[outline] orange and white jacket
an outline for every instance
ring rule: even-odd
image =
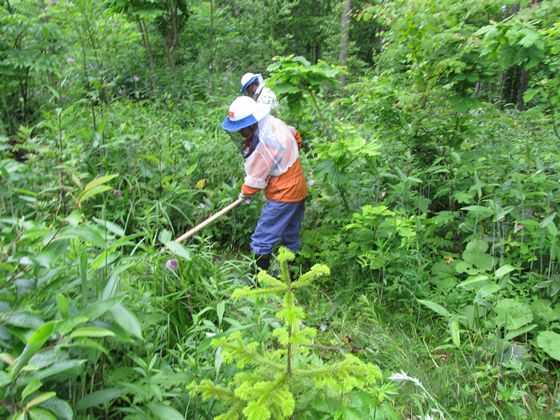
[[[307,187],[299,155],[299,148],[301,148],[302,140],[296,129],[287,125],[282,121],[269,115],[258,122],[257,134],[259,141],[254,150],[245,161],[245,168],[246,176],[242,188],[242,192],[247,195],[252,195],[262,189],[267,199],[280,202],[296,202],[304,200],[307,196]]]

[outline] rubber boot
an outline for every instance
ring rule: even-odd
[[[271,258],[271,254],[263,254],[261,255],[256,255],[256,261],[255,261],[257,268],[261,269],[262,270],[268,271],[270,264]]]

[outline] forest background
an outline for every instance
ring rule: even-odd
[[[216,416],[259,418],[544,418],[558,416],[560,355],[560,243],[558,239],[560,70],[560,2],[556,0],[385,0],[269,0],[201,1],[179,0],[1,0],[0,19],[0,416],[16,418],[212,418]],[[284,269],[289,256],[279,256],[280,281],[263,276],[261,284],[285,295],[268,297],[269,290],[232,292],[253,280],[248,241],[263,201],[235,209],[182,247],[170,240],[237,198],[243,176],[242,159],[220,125],[246,71],[261,72],[280,99],[280,118],[299,129],[304,140],[302,159],[310,187],[298,266],[306,275],[292,285]],[[287,361],[287,371],[271,378],[271,371]]]

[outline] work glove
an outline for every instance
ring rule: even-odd
[[[249,204],[251,203],[253,199],[253,195],[247,195],[242,192],[241,192],[238,197],[239,199],[243,199],[244,200],[244,204]]]

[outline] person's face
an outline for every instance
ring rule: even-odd
[[[256,130],[257,124],[253,124],[253,125],[243,128],[236,132],[227,132],[230,136],[236,143],[240,142],[241,144],[248,140],[252,139],[253,136]]]
[[[257,85],[258,84],[254,83],[249,86],[248,85],[247,91],[250,96],[252,96],[255,92],[257,89]]]
[[[253,125],[243,128],[240,131],[239,129],[239,133],[243,136],[244,140],[252,138],[256,129],[256,124],[253,124]]]

